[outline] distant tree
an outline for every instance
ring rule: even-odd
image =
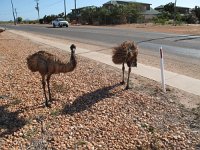
[[[162,12],[160,12],[162,13],[157,16],[159,17],[154,18],[154,22],[157,23],[165,24],[166,23],[170,21],[168,20],[173,20],[174,18],[174,3],[171,2],[169,3],[165,5],[164,4],[164,8]],[[180,14],[178,13],[176,13],[176,21],[179,22],[180,22],[181,18]]]
[[[115,24],[119,24],[120,22],[120,16],[124,14],[121,13],[123,8],[121,7],[123,6],[115,6],[117,5],[113,6],[110,10],[111,14],[110,14],[112,17],[112,21],[111,19],[112,22],[110,23]]]
[[[182,17],[182,21],[189,24],[193,24],[197,23],[198,19],[194,13],[191,13]]]
[[[98,21],[100,25],[101,24],[109,24],[110,22],[110,12],[107,8],[103,7],[98,7],[100,8],[97,8],[94,14],[95,21]]]
[[[39,19],[39,23],[42,24],[44,23],[44,19]]]
[[[23,21],[22,17],[19,17],[16,19],[18,23],[21,23]]]
[[[84,23],[92,24],[96,23],[101,24],[118,24],[130,22],[131,23],[136,22],[137,18],[138,18],[139,14],[138,10],[134,4],[129,4],[131,5],[115,5],[110,8],[103,7],[93,8],[88,8],[81,10],[80,14],[81,18],[81,22]]]
[[[200,7],[199,6],[195,6],[195,8],[193,10],[194,13],[198,19],[198,20],[200,24]]]
[[[174,3],[171,2],[167,4],[164,6],[164,11],[167,12],[172,13],[170,14],[174,13]]]
[[[82,10],[81,9],[81,13],[82,21],[87,22],[89,24],[93,24],[94,22],[94,17],[95,15],[97,10],[95,9],[97,8],[86,8]]]
[[[64,18],[64,12],[63,12],[59,14],[58,15],[59,18]]]
[[[46,23],[51,23],[52,21],[53,20],[58,17],[60,16],[56,15],[47,15],[49,16],[45,15],[43,18],[43,22]]]
[[[138,6],[134,4],[128,4],[130,5],[126,5],[124,9],[125,15],[126,18],[129,23],[135,23],[137,20],[139,16],[139,12],[140,13],[137,8]]]

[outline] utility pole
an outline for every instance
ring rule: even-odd
[[[74,0],[75,4],[75,12],[76,24],[77,22],[77,17],[76,4],[76,0]]]
[[[66,1],[64,0],[64,7],[65,17],[65,21],[66,19]]]
[[[11,1],[12,9],[14,21],[14,25],[16,25],[16,22],[15,17],[13,4],[12,0]]]
[[[175,0],[174,7],[174,24],[176,27],[176,4],[177,0]]]
[[[18,23],[17,10],[15,7],[16,20],[16,23]]]
[[[38,14],[38,23],[40,18],[39,11],[39,2],[38,1],[40,0],[34,0],[36,1],[36,5],[35,9],[37,10]]]

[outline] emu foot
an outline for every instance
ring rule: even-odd
[[[126,83],[123,81],[121,81],[120,84],[123,85]]]
[[[48,102],[52,103],[54,100],[55,99],[50,98]]]
[[[128,84],[125,89],[125,90],[132,89],[131,86],[130,88]]]
[[[45,103],[45,107],[49,107],[50,108],[51,107],[51,103],[50,103],[46,101]]]
[[[50,107],[52,106],[48,103],[45,103],[45,107],[51,108]]]

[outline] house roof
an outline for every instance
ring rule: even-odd
[[[147,10],[141,13],[143,15],[156,15],[160,14],[160,12],[156,10],[155,10],[152,8],[149,9],[151,10]]]
[[[156,9],[163,9],[164,7],[164,5],[160,5],[160,6],[153,8]]]
[[[91,5],[93,6],[89,6],[77,8],[76,9],[77,10],[82,10],[92,8],[97,8],[97,6]],[[75,9],[71,9],[71,10],[75,10]]]
[[[132,3],[139,4],[147,5],[151,5],[153,4],[145,3],[138,2],[132,1],[121,1],[115,0],[111,0],[107,2],[102,5],[106,5],[113,4],[111,5],[124,4]]]
[[[164,6],[166,5],[160,5],[160,6],[153,8],[156,9],[164,9]],[[178,6],[175,7],[178,8],[191,9],[187,7]]]

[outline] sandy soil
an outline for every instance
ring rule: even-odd
[[[8,32],[4,32],[0,36],[0,110],[0,149],[93,149],[139,149],[179,149],[194,150],[200,147],[200,137],[199,133],[200,113],[199,108],[189,109],[180,104],[180,101],[199,99],[199,97],[171,87],[167,87],[168,91],[166,95],[161,91],[159,83],[150,80],[137,75],[131,76],[131,85],[133,88],[129,90],[124,90],[125,85],[120,85],[121,75],[121,70],[109,66],[101,63],[77,56],[78,64],[76,69],[71,73],[54,75],[51,80],[51,84],[53,100],[50,108],[44,108],[43,103],[43,93],[41,88],[40,75],[37,73],[33,73],[28,70],[26,63],[26,57],[40,49],[50,52],[66,62],[69,58],[69,54],[58,49],[36,43],[17,35],[12,34]]]
[[[200,35],[200,25],[198,24],[194,24],[188,25],[190,24],[176,25],[178,26],[170,25],[158,25],[150,23],[146,23],[148,24],[129,24],[117,25],[107,26],[105,27],[118,28],[122,28],[138,30],[146,31],[151,32],[159,32],[170,33],[183,34],[196,35]],[[92,27],[91,26],[88,26],[88,27]],[[95,27],[96,26],[92,26],[93,27]],[[105,26],[100,26],[103,27]]]

